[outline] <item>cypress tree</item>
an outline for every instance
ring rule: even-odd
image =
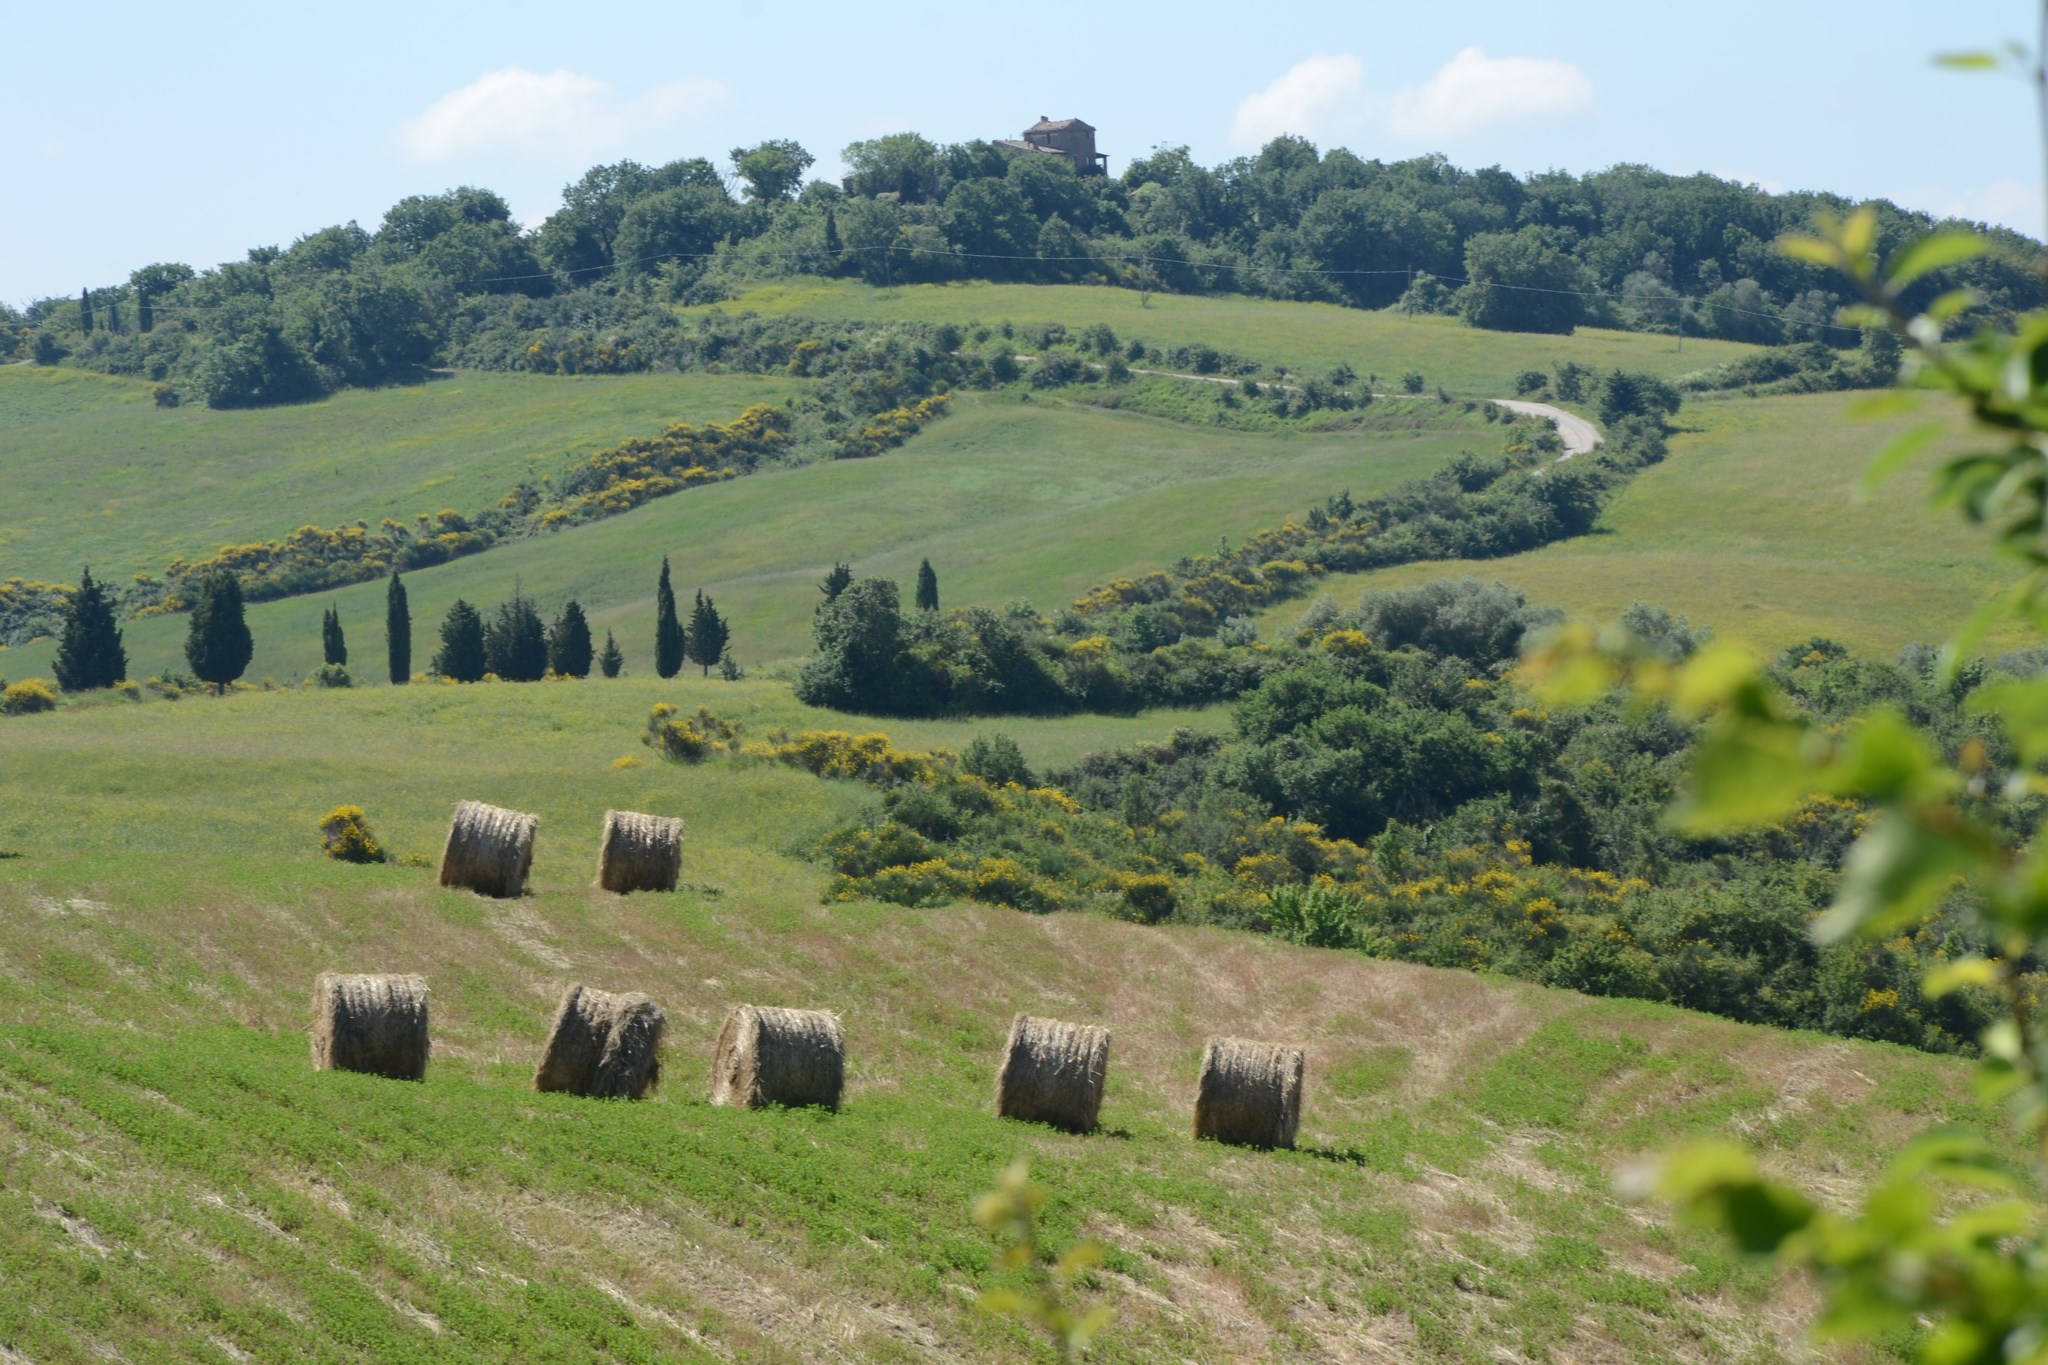
[[[708,677],[709,667],[720,662],[729,634],[727,624],[716,610],[712,600],[705,597],[700,589],[697,593],[688,638],[689,658],[703,667],[704,675]]]
[[[935,572],[927,559],[920,562],[915,593],[915,606],[920,611],[937,611],[939,607],[938,583]]]
[[[514,597],[499,607],[495,618],[485,629],[485,652],[487,671],[506,681],[529,682],[542,680],[549,666],[549,654],[546,628],[530,599],[525,598],[521,589],[515,588]]]
[[[656,666],[657,674],[664,679],[673,678],[684,663],[687,642],[684,630],[678,618],[668,559],[664,556],[658,586],[657,603]]]
[[[393,571],[387,591],[387,611],[386,624],[389,680],[395,685],[408,684],[411,674],[411,627],[408,597],[398,573]]]
[[[121,330],[121,322],[118,303],[118,296],[110,299],[105,308],[105,322],[106,328],[110,333],[119,334]]]
[[[842,243],[836,221],[836,215],[829,205],[826,210],[824,229],[824,246],[826,254],[836,262],[842,252]]]
[[[139,331],[146,334],[153,330],[153,311],[149,294],[139,289],[137,299],[138,325]]]
[[[852,582],[851,567],[843,563],[835,562],[834,566],[819,586],[827,602],[835,600]]]
[[[82,289],[80,302],[81,314],[81,330],[89,335],[94,329],[94,318],[88,289]]]
[[[460,682],[477,682],[484,676],[486,665],[483,623],[475,608],[459,598],[450,609],[441,627],[441,647],[432,661],[437,673]]]
[[[605,648],[598,658],[598,664],[605,678],[617,678],[622,670],[624,661],[623,656],[610,630],[608,630]]]
[[[92,579],[88,567],[68,608],[53,668],[60,686],[68,693],[109,687],[126,677],[127,661],[121,635],[104,587]]]
[[[322,628],[323,659],[327,665],[345,666],[347,662],[347,650],[343,629],[340,622],[337,608],[329,607],[323,615]]]
[[[549,664],[557,675],[579,678],[587,678],[593,659],[592,639],[586,616],[579,603],[571,599],[552,626],[549,636]]]
[[[191,614],[185,652],[187,661],[196,677],[215,686],[217,696],[224,694],[225,686],[241,677],[253,656],[253,641],[246,622],[244,596],[238,579],[231,572],[217,571],[202,583]]]

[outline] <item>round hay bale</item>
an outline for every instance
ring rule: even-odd
[[[315,1068],[355,1071],[402,1080],[423,1080],[429,1053],[428,985],[419,975],[340,974],[328,972],[316,977],[311,1057]]]
[[[730,1011],[719,1034],[713,1066],[711,1100],[713,1104],[756,1108],[772,1105],[795,1107],[817,1105],[837,1110],[844,1081],[844,1033],[837,1016],[821,1011],[738,1005]]]
[[[676,888],[681,868],[684,823],[681,819],[608,809],[604,819],[597,884],[601,888],[621,895],[641,890],[671,892]]]
[[[1193,1125],[1194,1138],[1260,1148],[1293,1148],[1298,1127],[1305,1069],[1305,1054],[1302,1049],[1229,1038],[1210,1039],[1203,1056]]]
[[[1076,1133],[1092,1132],[1096,1127],[1106,1076],[1110,1036],[1107,1030],[1095,1025],[1069,1023],[1019,1014],[1014,1018],[997,1081],[996,1113],[1001,1117],[1044,1123]]]
[[[641,1099],[659,1080],[659,1047],[665,1025],[664,1011],[643,993],[607,993],[572,983],[565,994],[551,1022],[547,1041],[532,1083],[536,1091],[563,1091],[587,1097]]]
[[[444,886],[465,888],[494,898],[511,898],[524,894],[539,820],[538,816],[465,800],[456,807],[440,866],[439,883]]]

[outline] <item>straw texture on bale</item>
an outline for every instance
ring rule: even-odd
[[[711,1103],[752,1108],[776,1105],[795,1107],[818,1105],[837,1110],[844,1081],[844,1035],[839,1019],[828,1012],[742,1005],[732,1008],[718,1036],[712,1074]]]
[[[675,891],[682,862],[683,820],[640,813],[608,810],[605,816],[601,845],[598,884],[604,890],[622,894],[638,891]]]
[[[444,886],[465,888],[494,898],[511,898],[523,894],[532,860],[538,816],[465,800],[455,810],[440,867],[439,882]]]
[[[315,980],[312,1055],[314,1068],[355,1071],[404,1080],[423,1080],[429,1053],[428,989],[424,978],[416,975],[365,975],[322,973]]]
[[[659,1048],[665,1025],[664,1011],[643,993],[606,993],[575,984],[569,986],[551,1023],[548,1038],[532,1084],[536,1091],[562,1091],[588,1097],[638,1099],[659,1082]]]
[[[1298,1127],[1305,1069],[1305,1053],[1298,1048],[1227,1038],[1211,1039],[1204,1052],[1194,1118],[1194,1138],[1261,1148],[1293,1148]]]
[[[1019,1014],[1014,1018],[997,1081],[996,1113],[1001,1117],[1044,1123],[1076,1133],[1088,1133],[1096,1127],[1105,1082],[1110,1038],[1107,1030],[1099,1026],[1069,1023]]]

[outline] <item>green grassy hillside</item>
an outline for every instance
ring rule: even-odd
[[[1461,397],[1512,396],[1514,375],[1568,360],[1603,370],[1621,368],[1672,376],[1721,364],[1755,350],[1742,344],[1667,337],[1585,328],[1568,338],[1473,330],[1448,317],[1423,317],[1228,295],[1151,295],[1105,287],[967,283],[879,289],[849,281],[807,279],[761,285],[717,306],[730,313],[797,314],[832,319],[1035,325],[1056,322],[1074,329],[1105,321],[1124,341],[1136,336],[1154,347],[1203,343],[1259,361],[1317,374],[1345,362],[1361,375],[1377,373],[1388,388],[1400,373],[1412,369]]]
[[[1945,640],[1971,611],[2016,579],[2016,566],[1996,553],[1989,533],[1926,506],[1933,456],[1895,475],[1866,499],[1856,493],[1865,470],[1900,424],[1852,417],[1855,394],[1694,401],[1681,412],[1668,460],[1639,474],[1606,511],[1595,534],[1500,560],[1418,563],[1369,574],[1334,576],[1324,588],[1348,609],[1364,590],[1469,574],[1510,583],[1532,598],[1593,620],[1611,620],[1634,599],[1660,604],[1712,626],[1725,637],[1771,652],[1817,633],[1884,657],[1910,642]],[[1268,610],[1268,629],[1288,629],[1304,608],[1298,601]],[[1991,647],[2021,638],[2010,632],[1989,639]]]
[[[1024,597],[1050,610],[1108,576],[1145,571],[1292,515],[1346,485],[1360,495],[1427,472],[1466,447],[1493,450],[1500,430],[1475,419],[1439,432],[1261,436],[1183,426],[1012,395],[966,396],[954,414],[880,458],[777,470],[655,501],[625,515],[407,575],[414,615],[416,667],[426,667],[441,617],[458,596],[489,606],[521,584],[551,611],[572,595],[586,606],[598,631],[615,628],[631,669],[651,668],[654,578],[662,555],[670,556],[679,593],[705,588],[733,621],[735,651],[748,664],[805,653],[816,584],[836,558],[910,583],[921,557],[934,561],[946,602],[999,604]],[[339,607],[363,677],[381,677],[384,586],[372,582],[327,594],[251,606],[249,617],[258,649],[249,677],[302,675],[320,663],[318,619],[330,601]],[[140,619],[126,626],[132,673],[141,676],[182,664],[185,617]],[[0,652],[0,674],[17,678],[48,671],[48,641]]]
[[[652,435],[673,421],[729,420],[754,401],[781,402],[801,381],[696,374],[587,378],[465,373],[410,387],[347,391],[319,403],[246,411],[214,411],[195,404],[159,410],[148,383],[65,369],[0,366],[0,482],[9,492],[0,520],[0,576],[73,582],[86,563],[104,580],[158,572],[175,557],[210,554],[223,544],[282,536],[302,525],[412,518],[447,506],[468,513],[491,505],[518,481],[556,470],[565,454],[581,455],[630,435]]]
[[[969,1209],[1005,1162],[1024,1154],[1047,1189],[1051,1248],[1089,1234],[1110,1248],[1084,1297],[1116,1309],[1099,1360],[1789,1360],[1810,1300],[1610,1192],[1616,1166],[1688,1134],[1733,1133],[1766,1147],[1773,1168],[1846,1197],[1903,1136],[1968,1108],[1964,1064],[1194,928],[1153,929],[1084,916],[819,903],[825,873],[797,855],[866,800],[864,789],[737,761],[619,768],[652,701],[707,702],[758,732],[806,718],[773,683],[610,683],[285,692],[169,702],[98,701],[0,724],[0,1118],[0,1343],[27,1360],[1049,1360],[1051,1354],[972,1303],[1003,1278]],[[737,1113],[705,1104],[709,1050],[722,1012],[742,1000],[840,1010],[851,1050],[844,1111]],[[467,796],[520,806],[543,817],[531,897],[503,904],[440,890],[421,868],[339,866],[317,855],[315,822],[336,801],[356,801],[399,853],[434,853],[451,803]],[[641,1105],[533,1095],[528,1080],[552,1004],[569,981],[650,992],[670,1017],[662,1089]],[[306,1039],[311,979],[321,969],[422,971],[433,987],[434,1059],[423,1086],[310,1071]],[[1106,1023],[1114,1032],[1103,1133],[1075,1138],[989,1116],[995,1054],[1014,1010]],[[1301,1151],[1262,1155],[1187,1141],[1190,1092],[1203,1039],[1221,1033],[1300,1042],[1311,1052]],[[683,892],[621,900],[590,888],[600,815],[609,806],[681,815],[690,823]],[[1005,723],[1041,764],[1179,718]],[[897,726],[903,743],[961,743],[972,725]]]

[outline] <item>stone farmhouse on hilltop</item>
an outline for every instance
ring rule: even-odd
[[[1052,120],[1042,115],[1038,122],[1023,131],[1020,139],[999,140],[997,145],[1023,151],[1031,151],[1064,156],[1080,175],[1108,174],[1108,155],[1096,152],[1095,128],[1078,118]]]

